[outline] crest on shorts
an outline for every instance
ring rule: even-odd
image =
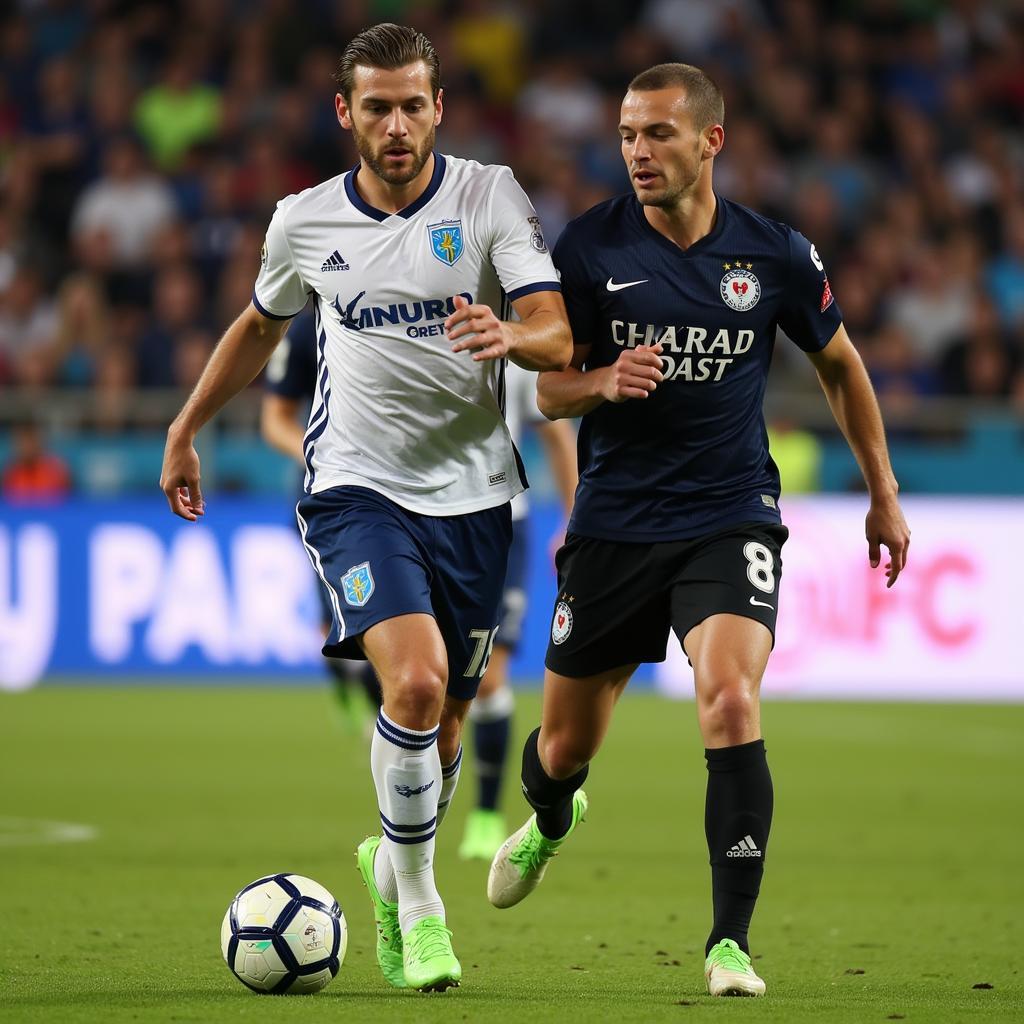
[[[564,601],[559,601],[556,606],[551,629],[551,640],[556,645],[560,645],[568,639],[573,627],[573,615],[569,604]]]
[[[750,264],[744,264],[737,262],[734,266],[724,265],[727,272],[720,281],[720,291],[723,301],[731,308],[738,311],[745,311],[756,305],[761,295],[761,287],[757,277],[750,271]]]
[[[429,237],[431,250],[436,259],[448,266],[454,265],[463,254],[464,246],[461,219],[443,221],[439,223],[428,225]]]
[[[345,599],[350,606],[361,607],[365,605],[374,591],[375,584],[368,561],[349,569],[341,578],[341,582]]]

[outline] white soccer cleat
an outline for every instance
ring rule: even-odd
[[[733,939],[723,939],[713,947],[708,954],[705,965],[705,978],[709,994],[713,996],[764,996],[766,989],[765,982],[753,971],[750,958]]]
[[[573,797],[572,823],[566,835],[555,841],[542,836],[536,824],[536,815],[532,815],[524,825],[505,841],[494,856],[489,873],[487,887],[488,899],[494,907],[503,909],[513,906],[521,901],[539,885],[544,876],[548,863],[585,815],[588,803],[584,790],[578,790]]]

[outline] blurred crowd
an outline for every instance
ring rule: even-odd
[[[249,303],[265,227],[278,199],[353,166],[356,152],[334,119],[332,74],[343,46],[359,29],[384,19],[414,24],[429,34],[441,54],[446,103],[440,148],[461,156],[510,164],[536,204],[550,242],[571,217],[627,186],[615,129],[621,94],[635,72],[667,59],[700,64],[726,95],[726,146],[714,169],[719,192],[796,226],[818,245],[849,328],[881,393],[894,403],[932,394],[1024,403],[1024,14],[1011,0],[871,0],[825,4],[807,0],[566,0],[562,2],[479,0],[179,0],[21,0],[0,21],[0,402],[5,390],[88,389],[96,396],[94,427],[117,429],[126,391],[193,385],[221,329]]]

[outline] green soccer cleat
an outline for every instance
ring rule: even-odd
[[[536,826],[536,815],[532,815],[522,827],[505,841],[494,856],[488,877],[487,892],[489,901],[497,908],[508,908],[518,903],[537,887],[543,878],[548,863],[586,814],[589,801],[581,788],[573,795],[572,820],[568,833],[559,840],[545,838]]]
[[[724,939],[713,946],[707,956],[705,966],[705,977],[709,994],[713,996],[761,996],[765,994],[766,987],[764,981],[756,975],[751,965],[751,958],[731,939]]]
[[[404,936],[404,978],[406,986],[422,992],[439,992],[460,985],[462,973],[461,966],[452,949],[450,931],[441,917],[434,915],[422,919],[414,924]]]
[[[378,836],[369,836],[357,848],[357,866],[371,897],[377,930],[376,953],[378,965],[387,982],[395,988],[407,988],[403,967],[403,944],[398,915],[398,904],[389,902],[382,898],[376,884],[374,872],[374,859],[382,838]]]
[[[463,838],[458,850],[458,856],[464,860],[476,859],[490,861],[505,839],[506,829],[504,817],[497,811],[477,808],[467,816]]]

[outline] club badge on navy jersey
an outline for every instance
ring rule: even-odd
[[[431,250],[436,259],[448,266],[454,265],[462,255],[464,250],[462,227],[460,218],[452,220],[445,220],[439,223],[428,225]]]
[[[375,582],[368,561],[349,569],[341,578],[341,582],[345,599],[348,604],[355,607],[364,607],[375,590]]]
[[[746,311],[756,305],[761,295],[761,287],[757,278],[752,272],[752,264],[739,261],[735,263],[726,263],[722,265],[726,272],[720,283],[720,290],[723,301],[731,308],[738,311]]]
[[[551,629],[551,640],[556,645],[560,645],[568,639],[573,627],[573,615],[569,604],[564,601],[559,601],[556,606]]]

